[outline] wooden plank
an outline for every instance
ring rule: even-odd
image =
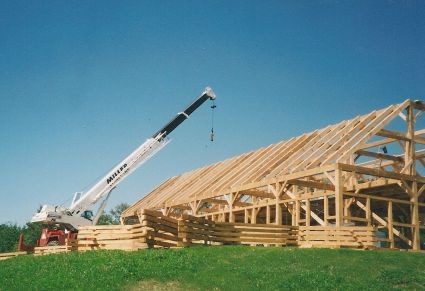
[[[342,218],[345,220],[355,221],[364,222],[368,222],[369,220],[369,219],[361,217],[345,216]]]
[[[154,228],[156,230],[161,230],[175,234],[177,234],[177,228],[170,227],[168,226],[155,223],[148,221],[144,221],[143,224],[144,226]]]
[[[260,233],[256,232],[252,233],[241,232],[243,233],[227,232],[216,232],[211,236],[215,238],[230,237],[237,237],[241,238],[246,237],[267,238],[287,238],[289,235],[286,233]]]
[[[176,220],[176,222],[170,222],[170,221],[159,218],[143,215],[141,217],[141,224],[142,226],[146,226],[146,222],[147,223],[151,225],[153,224],[164,225],[171,228],[176,228],[178,224]]]
[[[12,252],[4,253],[0,253],[0,260],[4,260],[19,256],[23,255],[27,255],[27,252],[20,251],[22,252]]]

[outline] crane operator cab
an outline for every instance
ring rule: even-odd
[[[94,215],[92,210],[84,210],[86,211],[82,212],[81,217],[82,217],[88,220],[93,221],[93,217]]]

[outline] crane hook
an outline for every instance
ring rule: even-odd
[[[214,128],[214,112],[216,107],[214,99],[213,98],[211,108],[212,110],[211,117],[212,115],[211,120],[211,124],[210,141],[213,142],[214,140],[214,135],[215,137]]]

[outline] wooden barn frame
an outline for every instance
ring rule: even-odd
[[[306,229],[343,229],[349,226],[358,226],[377,229],[382,247],[419,250],[424,236],[425,222],[425,178],[422,174],[425,166],[425,129],[415,128],[425,107],[421,101],[406,101],[293,138],[204,167],[168,179],[125,211],[122,215],[122,222],[137,221],[142,209],[161,210],[164,215],[177,216],[184,214],[207,218],[219,222],[288,225]]]

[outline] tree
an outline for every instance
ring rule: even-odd
[[[120,217],[123,211],[129,207],[130,207],[130,205],[126,203],[120,203],[109,211],[108,213],[104,212],[102,214],[99,218],[97,225],[116,225],[120,224]]]
[[[99,218],[97,224],[98,225],[109,225],[113,224],[113,221],[112,216],[104,211],[102,211],[102,213]]]
[[[120,224],[120,219],[122,212],[126,210],[126,209],[130,207],[130,205],[126,203],[120,203],[114,208],[110,210],[110,213],[112,217],[114,222],[116,222],[113,224]]]
[[[16,224],[6,223],[4,224],[0,224],[0,252],[11,252],[16,251],[18,242],[19,236],[22,230],[21,227],[17,226]]]
[[[35,223],[27,222],[25,226],[22,228],[22,232],[24,235],[24,244],[26,245],[35,246],[37,242],[40,238],[41,234],[43,228],[51,228],[54,226],[50,225],[46,225]]]

